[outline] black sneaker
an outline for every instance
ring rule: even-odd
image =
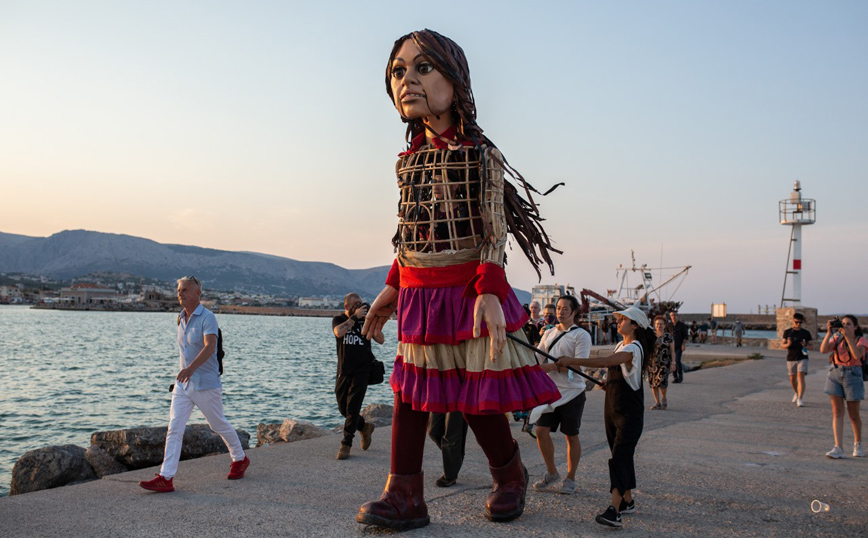
[[[628,504],[622,499],[620,503],[619,510],[619,514],[633,514],[635,511],[635,502],[631,500]]]
[[[614,507],[610,505],[605,512],[596,516],[595,521],[600,524],[612,527],[621,527],[622,525],[621,517]]]

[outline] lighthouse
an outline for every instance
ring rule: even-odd
[[[792,226],[787,267],[784,282],[784,288],[781,301],[781,308],[788,304],[797,308],[801,306],[802,242],[802,226],[814,224],[815,220],[816,201],[802,197],[800,181],[796,180],[789,198],[779,201],[779,216],[781,225]],[[786,280],[792,274],[792,290],[790,298],[786,298]]]
[[[791,231],[788,256],[780,307],[777,311],[777,336],[778,340],[769,342],[769,348],[774,349],[779,349],[782,336],[784,331],[792,326],[793,313],[800,312],[806,317],[802,328],[809,330],[816,341],[817,335],[817,309],[802,306],[801,280],[802,274],[802,226],[815,224],[816,200],[802,197],[800,181],[795,180],[793,189],[788,198],[779,201],[779,221],[781,225],[790,226]],[[791,292],[787,298],[787,280],[791,280]]]

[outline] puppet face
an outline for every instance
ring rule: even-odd
[[[395,56],[391,66],[390,84],[396,108],[402,116],[410,120],[448,114],[453,100],[454,91],[453,84],[440,73],[429,59],[425,57],[412,39],[406,39]]]

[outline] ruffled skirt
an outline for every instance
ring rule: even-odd
[[[509,338],[496,362],[491,361],[489,331],[483,326],[481,338],[472,338],[474,298],[463,298],[464,286],[434,288],[401,288],[398,305],[398,351],[390,382],[394,391],[416,411],[443,413],[457,411],[473,414],[491,414],[530,409],[559,400],[560,395],[554,383],[537,364],[532,352]],[[511,290],[503,305],[507,332],[526,341],[522,328],[528,317]]]

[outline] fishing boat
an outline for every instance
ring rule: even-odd
[[[673,302],[673,297],[683,283],[692,266],[662,267],[649,267],[646,263],[637,266],[635,252],[631,250],[631,265],[625,268],[622,263],[616,270],[617,289],[607,289],[605,296],[586,288],[577,293],[572,285],[540,285],[532,287],[532,300],[539,301],[540,305],[555,304],[558,298],[568,294],[578,298],[582,304],[582,310],[590,321],[596,321],[616,310],[624,309],[630,306],[636,306],[646,312],[652,311],[656,306]],[[660,284],[655,283],[655,271]]]

